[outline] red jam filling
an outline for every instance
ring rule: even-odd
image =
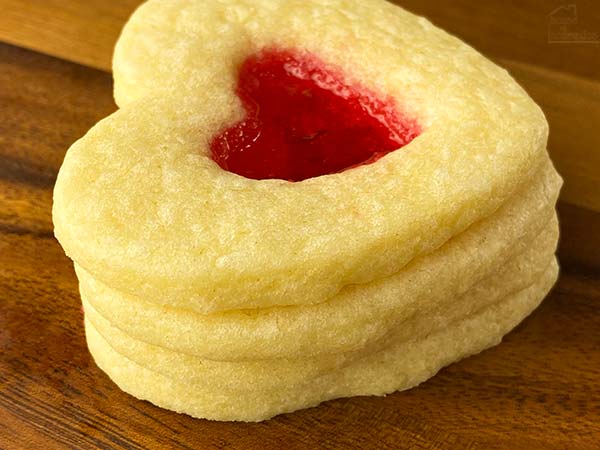
[[[406,145],[419,134],[420,130],[416,122],[405,117],[399,112],[392,98],[379,96],[365,87],[346,83],[340,71],[328,66],[313,55],[295,51],[272,49],[262,51],[247,58],[241,66],[236,92],[246,111],[246,118],[212,138],[210,147],[213,159],[224,169],[245,177],[255,179],[282,179],[294,181],[335,173],[360,165],[373,163],[386,154]]]

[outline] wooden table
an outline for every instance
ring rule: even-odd
[[[447,368],[418,388],[381,398],[346,398],[258,424],[223,423],[198,420],[166,411],[124,394],[95,366],[86,349],[76,280],[70,263],[53,237],[51,217],[52,187],[66,148],[95,122],[116,109],[111,97],[110,54],[119,29],[138,1],[64,0],[0,0],[0,73],[0,449],[73,448],[339,448],[343,447],[449,449],[461,448],[600,449],[600,43],[593,42],[594,32],[600,40],[600,10],[594,0],[577,1],[577,22],[567,26],[581,38],[575,42],[551,42],[555,33],[556,2],[504,0],[486,2],[456,0],[441,8],[440,2],[411,0],[402,2],[407,8],[426,15],[508,67],[544,108],[551,124],[550,152],[566,181],[559,210],[563,229],[560,250],[562,272],[559,282],[542,306],[497,347]]]

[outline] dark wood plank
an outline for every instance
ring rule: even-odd
[[[595,212],[569,204],[561,202],[558,206],[561,234],[559,245],[559,255],[563,265],[577,270],[581,272],[593,274],[597,277],[600,273],[600,213]]]
[[[459,448],[505,449],[532,448],[558,449],[569,448],[594,449],[600,440],[600,313],[596,305],[600,297],[600,264],[592,254],[598,238],[599,214],[571,206],[561,207],[563,229],[563,273],[557,286],[541,307],[499,346],[441,371],[439,375],[415,389],[383,398],[345,398],[259,424],[220,423],[194,419],[163,410],[124,394],[93,364],[84,342],[82,317],[73,268],[53,237],[50,213],[52,184],[66,148],[100,118],[113,110],[110,75],[9,46],[0,44],[0,254],[0,449],[66,448],[89,449],[208,448],[390,448],[454,449]],[[587,253],[583,241],[591,245]]]
[[[563,1],[559,0],[495,0],[491,1],[465,0],[453,0],[450,4],[432,0],[393,0],[398,4],[415,13],[426,17],[439,26],[462,39],[493,59],[523,63],[596,81],[600,80],[600,9],[596,0]]]

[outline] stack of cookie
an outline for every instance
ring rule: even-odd
[[[75,263],[84,308],[87,343],[97,364],[127,393],[173,410],[208,419],[257,421],[347,395],[382,395],[416,386],[447,364],[496,344],[540,303],[557,278],[555,254],[558,233],[555,205],[561,182],[546,153],[547,125],[541,111],[508,74],[461,42],[401,9],[381,1],[302,1],[232,0],[217,2],[153,0],[140,7],[126,27],[115,52],[115,91],[120,110],[103,120],[69,150],[56,182],[53,215],[56,236]],[[211,138],[245,117],[234,84],[243,60],[275,45],[293,49],[299,60],[313,54],[349,79],[380,94],[418,124],[419,135],[400,149],[342,171],[293,182],[281,179],[250,179],[224,169],[211,155]]]

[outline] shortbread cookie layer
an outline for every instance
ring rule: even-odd
[[[85,310],[93,308],[92,315],[102,315],[111,325],[138,340],[207,360],[248,362],[275,358],[298,359],[350,352],[357,353],[369,351],[371,346],[386,340],[398,327],[407,339],[435,323],[434,316],[444,317],[446,308],[459,310],[457,302],[465,302],[465,308],[478,308],[478,301],[492,301],[530,284],[553,256],[558,235],[558,225],[555,217],[534,240],[519,245],[526,246],[523,252],[502,263],[498,262],[493,271],[463,292],[448,295],[433,289],[426,290],[413,297],[407,297],[403,290],[405,283],[401,277],[388,282],[385,289],[370,288],[365,302],[391,304],[395,299],[393,295],[402,296],[397,305],[381,312],[380,318],[362,313],[360,308],[348,308],[344,316],[345,322],[340,331],[344,336],[348,327],[348,340],[357,335],[356,341],[344,342],[341,335],[337,341],[325,341],[326,335],[319,339],[325,321],[330,317],[326,309],[317,317],[303,317],[298,310],[296,321],[303,321],[303,327],[294,337],[284,323],[276,329],[270,329],[265,337],[265,326],[256,325],[253,332],[248,327],[243,339],[239,339],[240,331],[249,321],[248,316],[242,315],[247,321],[237,324],[230,320],[218,327],[221,314],[215,316],[200,316],[196,313],[169,309],[150,316],[153,309],[144,304],[132,304],[131,299],[114,297],[108,303],[106,297],[93,297],[93,291],[81,290]],[[296,346],[286,349],[282,346],[279,354],[269,357],[263,353],[255,352],[246,342],[272,342],[273,346],[280,346],[280,340],[296,340]],[[208,335],[230,351],[205,355],[201,344]],[[129,319],[125,322],[114,322],[115,312],[131,311],[131,315],[117,315]],[[130,328],[137,332],[146,329],[154,330],[151,336],[129,333]],[[203,328],[207,321],[214,327],[207,330]],[[310,348],[307,352],[299,353],[297,348]],[[177,339],[168,338],[176,332]],[[482,287],[487,290],[485,294],[480,291]],[[259,315],[254,320],[261,320]],[[413,322],[421,324],[413,326]]]
[[[553,253],[543,239],[537,239],[532,247],[500,268],[495,276],[489,277],[452,302],[446,302],[433,310],[425,309],[400,323],[378,342],[367,343],[365,347],[352,352],[320,355],[316,357],[297,359],[279,359],[236,362],[223,362],[204,359],[170,350],[135,339],[115,327],[101,315],[84,299],[86,318],[110,345],[121,354],[142,366],[182,382],[198,385],[206,385],[232,390],[256,389],[265,391],[278,387],[302,384],[331,370],[338,370],[369,354],[376,352],[391,344],[415,340],[451,326],[455,322],[493,305],[535,283],[554,260]]]
[[[345,289],[328,302],[314,306],[235,311],[219,314],[203,315],[173,307],[159,306],[135,296],[129,296],[96,281],[85,272],[77,268],[82,296],[113,324],[132,337],[177,351],[215,360],[241,360],[286,357],[303,357],[324,353],[352,351],[380,338],[398,321],[422,309],[431,309],[438,302],[459,297],[478,281],[493,273],[511,257],[525,250],[544,227],[548,226],[554,237],[547,239],[548,251],[553,252],[556,244],[556,223],[547,226],[549,218],[554,216],[554,205],[560,184],[552,168],[548,166],[535,183],[486,220],[482,221],[448,242],[434,253],[418,259],[394,276],[373,284],[355,286]]]
[[[396,6],[379,1],[346,0],[318,1],[229,0],[216,2],[180,1],[149,1],[133,15],[116,47],[115,70],[117,98],[124,106],[95,126],[69,150],[56,182],[53,213],[56,234],[68,255],[100,281],[121,291],[158,302],[166,300],[201,313],[239,309],[325,302],[347,285],[368,283],[395,274],[416,257],[430,253],[448,240],[488,216],[529,183],[546,158],[547,124],[539,108],[506,72],[457,39]],[[243,118],[244,112],[235,91],[237,70],[246,57],[271,46],[313,54],[349,79],[393,100],[400,112],[418,122],[422,133],[408,144],[371,164],[294,183],[282,180],[252,180],[225,171],[211,159],[209,144],[214,136]]]
[[[197,417],[219,420],[258,421],[283,413],[316,405],[323,401],[340,397],[360,395],[382,395],[412,387],[433,376],[440,368],[464,357],[481,351],[500,342],[502,336],[512,329],[538,305],[556,280],[557,264],[552,264],[548,271],[533,285],[500,303],[421,340],[401,343],[364,358],[340,371],[334,371],[316,379],[304,386],[288,389],[277,389],[267,392],[249,390],[242,396],[233,394],[229,391],[209,386],[191,386],[144,368],[121,355],[110,347],[104,339],[90,325],[85,329],[89,348],[97,364],[125,391],[141,399],[148,400],[160,406]]]

